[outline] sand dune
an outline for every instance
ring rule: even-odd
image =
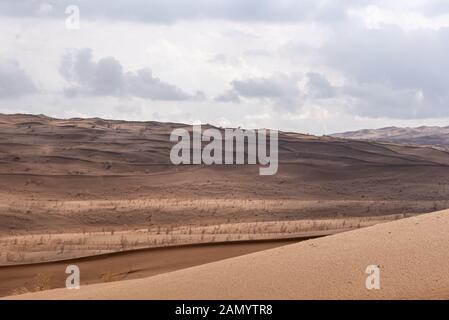
[[[58,289],[18,296],[23,299],[274,299],[374,299],[449,298],[449,210],[446,210],[347,232],[255,253],[142,279],[86,286],[78,290]],[[366,275],[365,268],[372,264],[381,266],[381,290],[367,290],[365,286]]]
[[[449,154],[435,149],[402,146],[366,141],[351,141],[324,136],[320,137],[290,132],[279,132],[279,170],[275,176],[259,176],[257,165],[225,166],[171,165],[169,154],[172,144],[168,136],[174,128],[189,128],[187,124],[90,119],[60,119],[31,115],[0,115],[0,220],[0,235],[35,232],[61,232],[159,226],[175,224],[216,224],[232,222],[274,221],[343,216],[354,217],[428,212],[449,208]],[[269,205],[271,201],[283,201],[283,207]],[[239,201],[252,200],[251,205],[240,206]],[[307,206],[307,201],[318,201],[318,205]],[[193,200],[199,205],[191,206],[187,202]],[[298,205],[296,201],[304,201],[305,205]]]
[[[449,150],[449,126],[444,127],[432,126],[422,126],[414,128],[388,127],[377,129],[367,129],[333,134],[330,136],[348,139],[366,140],[390,142],[395,143],[415,145],[426,146],[431,146],[443,150]]]

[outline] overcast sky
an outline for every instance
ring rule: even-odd
[[[216,125],[252,128],[272,128],[318,134],[390,126],[449,125],[449,1],[431,0],[382,1],[358,0],[343,1],[295,0],[74,0],[0,0],[0,112],[44,114],[57,117],[97,117],[122,119],[212,123]],[[80,29],[66,28],[66,7],[75,4],[80,10]]]

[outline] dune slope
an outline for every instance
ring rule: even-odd
[[[24,299],[342,299],[376,299],[449,298],[449,210],[446,210],[397,221],[268,250],[142,279],[86,286],[78,290],[59,289],[17,296]],[[365,286],[366,276],[366,266],[375,264],[380,266],[381,290],[367,290]]]
[[[330,136],[347,139],[366,140],[391,142],[396,143],[429,146],[433,146],[442,150],[449,150],[449,126],[444,127],[432,126],[422,126],[420,127],[412,128],[408,127],[404,128],[396,127],[388,127],[377,129],[367,129],[333,134]]]
[[[172,165],[169,156],[171,148],[170,134],[174,128],[192,128],[186,124],[108,120],[94,118],[57,119],[39,115],[0,115],[0,236],[33,232],[63,232],[100,231],[104,229],[196,224],[219,224],[233,222],[278,221],[343,216],[359,217],[411,213],[424,213],[449,208],[449,153],[431,148],[406,146],[366,141],[356,141],[324,136],[320,137],[291,132],[279,132],[279,170],[275,176],[259,176],[259,165]],[[203,130],[212,126],[203,124]],[[321,201],[314,204],[306,201]]]

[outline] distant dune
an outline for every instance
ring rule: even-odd
[[[143,227],[179,224],[216,224],[234,222],[294,220],[310,218],[360,217],[395,214],[423,213],[449,208],[449,154],[432,148],[401,146],[368,141],[356,141],[286,132],[279,132],[279,170],[275,176],[258,176],[258,165],[171,165],[169,155],[171,145],[169,134],[175,128],[192,128],[186,124],[95,119],[56,119],[40,115],[0,115],[0,229],[0,235],[35,232],[60,232]]]
[[[149,278],[85,286],[78,290],[59,289],[18,296],[22,299],[340,299],[344,298],[351,299],[449,299],[449,210],[446,210],[339,234],[276,248],[151,277]],[[366,275],[365,270],[368,265],[379,265],[381,290],[367,290],[365,286]]]
[[[341,133],[332,134],[331,136],[347,139],[368,140],[384,142],[390,142],[403,144],[427,146],[432,146],[444,150],[449,150],[449,126],[444,127],[432,126],[423,126],[419,127],[413,128],[388,127],[377,129],[366,129]]]

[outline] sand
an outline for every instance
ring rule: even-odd
[[[79,290],[57,289],[13,297],[23,299],[449,299],[449,210],[445,210],[338,234],[206,264],[142,279],[84,286]],[[380,290],[366,290],[365,283],[367,275],[365,271],[368,265],[378,265],[380,269]]]
[[[426,146],[431,146],[439,149],[449,151],[449,126],[444,127],[434,126],[421,126],[414,128],[388,127],[377,129],[365,129],[354,131],[333,134],[330,136],[343,138],[347,139],[368,140],[388,142],[413,145]]]
[[[180,269],[250,253],[302,241],[313,237],[309,236],[288,239],[237,241],[174,246],[134,250],[92,256],[67,260],[42,263],[35,263],[12,266],[0,266],[0,296],[4,296],[33,291],[65,287],[66,273],[65,275],[66,266],[76,264],[82,272],[81,285],[147,277]]]

